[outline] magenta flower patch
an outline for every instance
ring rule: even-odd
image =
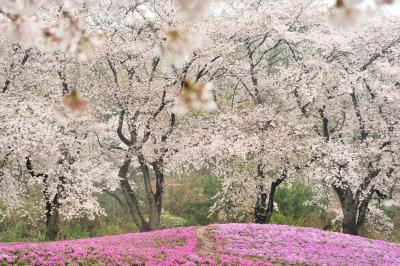
[[[318,229],[273,225],[237,224],[213,225],[206,227],[191,227],[163,230],[147,233],[138,233],[116,236],[41,243],[22,243],[15,245],[6,245],[0,246],[0,265],[130,265],[275,265],[400,265],[400,245],[382,241],[373,240],[336,233],[322,231]]]

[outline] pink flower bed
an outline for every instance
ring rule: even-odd
[[[13,245],[0,245],[0,266],[9,265],[138,265],[266,265],[282,264],[287,265],[400,265],[400,245],[397,244],[311,229],[276,225],[231,224],[227,225],[213,225],[202,229],[202,234],[198,233],[199,228],[191,227],[164,230],[147,233],[139,233],[116,236],[43,243],[28,243]]]
[[[161,261],[167,265],[174,265],[183,261],[184,258],[192,254],[196,247],[196,240],[193,228],[188,227],[174,230],[164,230],[155,232],[139,234],[129,234],[117,236],[94,238],[78,240],[52,242],[36,244],[31,243],[5,247],[0,247],[0,263],[6,261],[11,264],[27,262],[30,265],[77,265],[80,263],[84,265],[141,265],[145,263],[148,265],[160,265]]]
[[[226,225],[215,225],[216,252],[219,254],[226,254],[231,256],[250,257],[256,258],[278,264],[283,263],[287,264],[316,265],[349,265],[356,266],[377,265],[381,266],[388,265],[400,265],[400,245],[398,244],[376,240],[371,240],[339,233],[329,232],[311,228],[293,227],[280,225],[232,224]]]
[[[9,246],[0,246],[0,266],[5,265],[46,265],[50,266],[61,265],[165,265],[252,265],[252,261],[225,255],[218,257],[212,255],[208,256],[199,256],[197,253],[197,240],[195,230],[193,227],[182,228],[163,230],[147,233],[138,233],[107,237],[40,243],[27,243]]]

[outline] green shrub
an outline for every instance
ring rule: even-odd
[[[177,216],[165,211],[166,212],[163,212],[160,218],[161,219],[160,223],[160,227],[161,229],[177,227],[184,227],[190,225],[188,221],[188,220],[185,219],[181,217]]]
[[[288,216],[281,212],[276,212],[272,215],[270,223],[277,224],[281,224],[295,226],[299,226],[303,225],[303,220],[301,219],[297,219],[292,216]]]
[[[215,196],[220,189],[221,185],[217,177],[210,175],[207,173],[200,173],[189,176],[185,176],[177,177],[177,182],[168,186],[166,190],[164,201],[164,208],[170,213],[185,218],[189,225],[206,225],[215,222],[215,217],[209,215],[209,209],[214,203],[213,197]]]
[[[279,211],[285,214],[285,216],[292,216],[297,219],[304,217],[310,214],[317,209],[313,206],[305,206],[306,201],[312,200],[313,194],[311,188],[307,186],[300,182],[295,182],[290,186],[287,185],[278,187],[275,196],[274,200],[278,203]]]

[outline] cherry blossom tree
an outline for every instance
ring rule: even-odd
[[[82,216],[92,218],[96,215],[104,214],[94,195],[106,188],[115,189],[109,180],[117,179],[113,175],[116,171],[112,161],[99,145],[99,136],[106,136],[100,118],[94,115],[90,107],[84,115],[78,110],[85,105],[85,101],[77,94],[65,72],[64,65],[56,56],[42,56],[36,51],[32,51],[32,56],[25,64],[24,71],[19,72],[18,78],[11,80],[8,89],[1,94],[1,140],[2,160],[5,164],[6,171],[2,172],[3,180],[2,192],[5,204],[15,205],[27,195],[31,186],[35,185],[41,187],[44,201],[37,203],[42,205],[47,227],[46,238],[51,240],[56,238],[58,231],[58,223],[61,214],[65,219]],[[81,90],[85,91],[86,87],[79,85]],[[9,53],[14,53],[14,46],[9,46],[13,50]],[[37,75],[41,75],[42,79],[38,80]],[[61,67],[54,68],[55,63]],[[10,195],[9,190],[16,191]],[[72,117],[65,117],[68,113]]]
[[[228,9],[230,13],[220,22],[225,28],[235,26],[235,31],[219,32],[213,35],[224,40],[224,50],[220,54],[223,64],[219,71],[223,73],[223,78],[215,80],[216,93],[221,100],[218,104],[221,110],[211,118],[206,118],[195,128],[187,133],[192,139],[183,152],[176,154],[175,160],[185,162],[183,170],[200,169],[209,166],[223,181],[223,191],[217,196],[218,200],[212,211],[220,211],[229,218],[236,219],[246,216],[259,223],[267,223],[274,209],[274,194],[277,186],[290,177],[306,165],[311,153],[305,152],[312,145],[308,141],[304,129],[288,123],[289,118],[300,117],[296,109],[285,103],[287,97],[284,90],[277,91],[273,84],[278,81],[273,79],[273,75],[282,63],[291,61],[290,44],[281,39],[277,29],[265,30],[267,22],[255,14],[262,14],[267,18],[270,11],[264,9],[260,3],[255,10],[254,3],[246,2],[245,4],[236,2],[237,6]],[[293,16],[286,14],[276,27],[279,31],[289,28],[285,23],[289,21],[293,24]],[[252,32],[247,33],[243,30],[250,24],[255,25]],[[210,71],[206,76],[212,78],[214,72]],[[293,146],[284,145],[291,142]],[[241,18],[242,13],[247,14]],[[189,119],[197,119],[193,116]]]
[[[83,124],[77,124],[69,129],[58,125],[54,118],[52,111],[46,111],[46,106],[33,102],[25,101],[22,106],[10,110],[2,107],[2,111],[12,112],[16,113],[12,120],[2,120],[4,131],[7,135],[2,135],[2,150],[6,151],[5,162],[18,165],[19,172],[17,178],[11,173],[5,173],[5,180],[15,180],[9,185],[26,187],[22,184],[37,184],[42,187],[43,198],[47,229],[46,238],[53,239],[57,236],[59,215],[61,214],[67,219],[74,217],[86,215],[90,218],[103,213],[95,197],[95,192],[101,192],[104,187],[103,178],[112,178],[113,165],[104,161],[104,155],[96,152],[97,139],[91,132],[91,128],[85,128]],[[42,119],[40,124],[31,119],[32,115]],[[12,103],[17,103],[11,101],[15,96],[6,98]]]
[[[323,182],[332,186],[340,201],[343,213],[343,232],[358,235],[366,221],[373,202],[391,199],[398,203],[398,196],[395,192],[398,185],[398,120],[398,82],[395,73],[398,65],[399,41],[395,27],[397,18],[388,19],[377,19],[372,22],[365,22],[352,29],[341,30],[328,28],[321,24],[317,26],[310,21],[302,26],[307,29],[308,41],[298,47],[302,59],[298,61],[298,74],[289,79],[294,86],[294,94],[305,117],[314,120],[316,133],[323,138],[325,143],[320,146],[321,161],[315,168],[314,177],[323,177]],[[382,27],[395,34],[382,36]]]
[[[190,28],[176,28],[169,26],[176,24],[180,21],[178,10],[179,6],[156,1],[144,6],[145,12],[141,9],[134,10],[132,14],[136,20],[120,27],[113,37],[108,39],[111,49],[107,49],[98,61],[109,70],[102,83],[108,84],[104,93],[114,100],[110,104],[118,113],[118,122],[115,126],[115,130],[123,149],[123,160],[119,171],[120,185],[125,195],[133,220],[142,232],[157,229],[159,225],[162,208],[162,198],[164,190],[165,177],[172,155],[178,152],[184,141],[175,133],[178,126],[177,112],[185,111],[188,106],[199,110],[206,109],[215,109],[213,98],[208,84],[200,80],[212,65],[218,66],[218,56],[211,56],[198,51],[198,44],[195,40],[200,41],[200,36],[193,36],[194,30]],[[146,221],[144,211],[140,208],[135,190],[135,185],[130,178],[130,171],[133,167],[138,168],[142,176],[149,214]],[[113,48],[117,46],[125,48],[118,50]]]

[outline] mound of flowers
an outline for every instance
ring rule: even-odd
[[[320,230],[312,228],[296,227],[277,225],[233,224],[226,225],[215,225],[214,235],[215,239],[216,253],[234,256],[251,258],[262,261],[267,261],[273,264],[283,265],[349,265],[356,266],[377,265],[381,266],[386,265],[400,265],[400,245],[393,243],[377,240],[372,240],[360,237]]]
[[[195,228],[191,227],[171,229],[145,233],[136,233],[116,236],[51,242],[41,243],[24,243],[13,245],[6,245],[0,246],[0,265],[35,265],[39,266],[88,265],[169,265],[252,265],[252,261],[226,255],[222,255],[219,257],[211,256],[199,256],[197,251],[198,245]]]
[[[274,225],[234,224],[226,225],[213,225],[206,227],[189,227],[163,230],[147,233],[138,233],[116,236],[42,243],[21,243],[13,245],[0,245],[0,265],[400,265],[400,245],[383,241],[369,240],[364,238],[323,231],[316,229]]]

